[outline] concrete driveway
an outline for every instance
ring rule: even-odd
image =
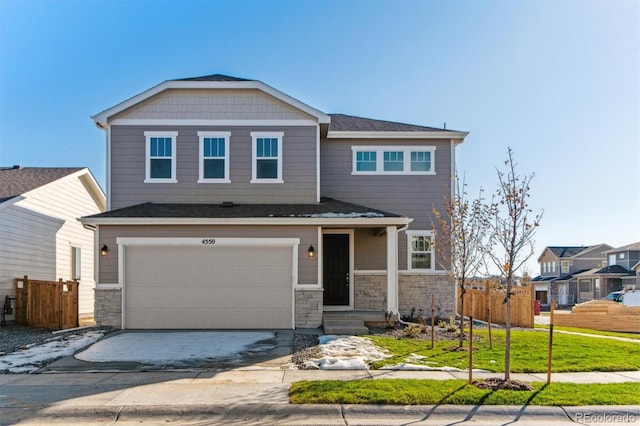
[[[225,369],[251,366],[257,369],[287,368],[290,363],[293,350],[293,330],[271,330],[249,331],[245,330],[213,331],[195,331],[191,330],[177,331],[132,331],[126,330],[112,333],[76,354],[56,361],[45,367],[40,371],[139,371],[162,370],[204,370]]]

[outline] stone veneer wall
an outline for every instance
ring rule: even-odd
[[[446,319],[455,314],[455,284],[452,279],[447,275],[399,274],[399,310],[402,316],[409,315],[415,306],[415,316],[421,308],[428,318],[431,314],[431,295],[435,293],[435,315],[440,318]]]
[[[94,318],[98,326],[105,326],[121,328],[122,310],[122,294],[121,289],[105,289],[95,288],[95,309]]]
[[[377,310],[386,311],[387,301],[386,293],[387,295],[387,279],[386,274],[368,275],[362,275],[356,274],[354,278],[355,283],[354,292],[354,310]]]
[[[455,300],[455,282],[447,275],[404,274],[400,273],[398,277],[399,293],[399,311],[402,316],[408,316],[414,306],[416,316],[420,308],[430,316],[431,295],[435,293],[436,315],[441,318],[447,319],[454,314]],[[387,274],[355,274],[354,301],[354,310],[374,310],[385,311],[387,304]]]
[[[295,289],[295,328],[317,328],[322,325],[323,309],[323,289]]]

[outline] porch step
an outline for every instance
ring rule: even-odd
[[[344,311],[342,312],[325,312],[323,316],[323,327],[325,334],[342,334],[357,335],[368,334],[369,331],[365,324],[369,326],[380,326],[386,324],[384,311]]]

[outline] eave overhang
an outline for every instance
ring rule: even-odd
[[[362,218],[315,218],[311,217],[289,218],[282,217],[266,218],[139,218],[124,218],[120,217],[102,218],[95,218],[87,217],[79,219],[83,224],[92,225],[212,225],[246,225],[265,226],[269,225],[288,226],[332,226],[341,227],[350,226],[365,227],[370,226],[374,227],[381,226],[402,226],[409,225],[413,220],[413,218],[404,217]]]
[[[328,130],[326,138],[329,139],[443,139],[452,140],[457,144],[462,143],[464,139],[469,133],[467,132],[443,131],[362,131],[334,131]]]

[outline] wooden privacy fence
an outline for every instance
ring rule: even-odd
[[[15,279],[16,298],[15,303],[15,322],[20,324],[51,329],[62,329],[78,327],[78,281],[54,281],[32,280],[25,276]]]
[[[630,332],[640,333],[640,307],[632,307],[626,306],[620,303],[606,300],[594,300],[574,306],[571,313],[562,315],[555,315],[555,325],[560,326],[583,328],[605,331]]]
[[[472,316],[476,319],[499,324],[506,324],[506,303],[504,303],[506,294],[506,287],[493,283],[486,283],[479,286],[475,284],[466,287],[464,306],[464,313],[461,312],[460,294],[461,288],[457,287],[458,302],[457,307],[458,314],[466,316]],[[535,294],[533,286],[513,286],[511,300],[511,325],[519,327],[534,328],[534,300]]]

